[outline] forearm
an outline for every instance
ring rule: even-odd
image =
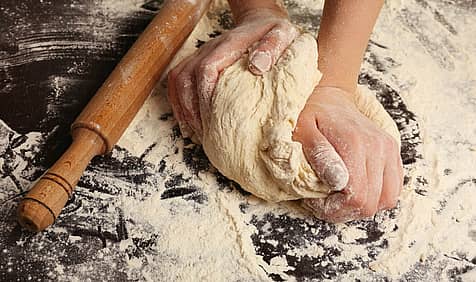
[[[282,0],[228,0],[232,13],[234,17],[235,21],[239,22],[243,17],[254,10],[265,9],[272,11],[284,16],[287,16],[287,12]]]
[[[383,0],[327,0],[325,3],[318,36],[319,50],[319,68],[323,75],[320,84],[322,86],[330,86],[340,88],[350,92],[354,92],[356,87],[362,59],[375,23],[383,3]]]

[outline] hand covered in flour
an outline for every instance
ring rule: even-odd
[[[237,23],[236,27],[215,39],[209,41],[193,54],[184,60],[168,73],[168,96],[175,116],[185,138],[195,136],[201,139],[202,131],[201,117],[209,111],[210,100],[221,72],[240,58],[249,50],[249,70],[256,75],[261,75],[272,67],[284,51],[299,34],[297,28],[290,23],[286,12],[280,6],[260,7],[252,7],[251,5],[265,5],[267,1],[248,1],[244,4],[230,1]],[[249,9],[243,10],[243,6],[249,5]],[[235,13],[236,9],[240,11]]]
[[[293,137],[297,141],[301,142],[306,157],[320,179],[336,191],[323,199],[304,199],[304,204],[314,212],[318,218],[333,222],[343,222],[372,216],[378,211],[395,207],[403,185],[403,170],[399,147],[396,141],[388,134],[379,128],[357,109],[353,101],[353,94],[337,88],[317,86],[308,100],[306,105],[300,115]]]

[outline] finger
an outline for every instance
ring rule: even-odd
[[[398,154],[397,165],[399,173],[400,184],[399,187],[399,195],[402,192],[404,183],[404,173],[403,162],[401,157],[400,152]]]
[[[168,93],[167,91],[168,97],[169,103],[170,103],[175,116],[178,122],[182,122],[184,121],[180,103],[177,94],[176,87],[177,79],[178,75],[182,72],[183,68],[191,61],[192,56],[188,56],[172,69],[168,72],[168,84],[167,82],[168,89]]]
[[[271,69],[271,68],[277,61],[281,55],[292,42],[299,34],[298,29],[294,25],[285,23],[287,24],[277,24],[271,31],[267,33],[257,45],[251,50],[249,58],[249,70],[256,75],[261,75]]]
[[[398,196],[400,192],[399,188],[400,184],[399,178],[397,175],[395,168],[386,167],[384,171],[384,175],[382,192],[379,201],[379,205],[378,209],[383,210],[390,209],[396,206],[397,202]]]
[[[348,170],[349,179],[345,189],[330,195],[324,199],[308,199],[304,201],[306,207],[310,208],[313,213],[319,218],[332,222],[344,222],[361,218],[362,209],[367,202],[368,194],[368,187],[367,174],[365,162],[365,149],[357,143],[352,146],[343,146],[339,154],[342,158]]]
[[[379,210],[382,210],[394,208],[397,204],[399,194],[400,194],[403,187],[403,168],[401,158],[398,154],[396,157],[389,160],[384,168],[383,183],[382,193],[380,197],[379,204]]]
[[[202,128],[201,122],[204,117],[202,116],[203,112],[208,113],[210,100],[220,72],[240,58],[247,48],[242,46],[243,42],[236,41],[226,42],[222,40],[209,41],[199,50],[183,69],[179,76],[179,82],[176,87],[181,104],[184,111],[184,118],[192,128],[198,136],[201,136]],[[205,109],[202,113],[201,109],[202,105]]]
[[[315,122],[314,118],[304,118],[305,115],[301,115],[298,121],[298,125],[294,133],[294,138],[302,144],[304,153],[308,161],[318,177],[322,181],[329,186],[332,191],[340,191],[345,187],[349,179],[349,173],[344,162],[334,148],[323,134],[319,131]]]
[[[360,210],[356,209],[350,209],[347,205],[349,201],[350,195],[342,192],[337,192],[333,194],[330,194],[327,198],[317,199],[304,199],[303,202],[304,206],[313,212],[316,217],[323,220],[334,223],[341,223],[346,222],[360,218]]]
[[[352,220],[358,219],[362,217],[362,207],[367,203],[368,191],[367,192],[368,183],[365,177],[359,177],[363,175],[366,176],[366,170],[364,165],[353,168],[349,168],[349,182],[345,189],[342,191],[331,194],[326,198],[316,199],[306,199],[303,201],[306,207],[307,207],[319,218],[327,221],[336,223],[341,222],[346,222]]]
[[[248,49],[252,44],[260,39],[267,32],[271,29],[272,25],[266,22],[258,26],[252,25],[245,25],[234,29],[233,31],[223,35],[217,40],[207,42],[200,50],[198,55],[200,63],[196,66],[194,75],[195,75],[201,113],[203,115],[208,114],[212,95],[220,74],[225,69],[237,61]]]
[[[175,92],[176,90],[178,100],[182,110],[182,116],[185,123],[190,126],[193,132],[199,136],[201,136],[201,124],[197,93],[196,88],[196,83],[194,75],[194,69],[198,62],[198,58],[195,57],[188,61],[181,71],[177,76],[175,83]],[[191,136],[185,136],[190,138]]]
[[[228,40],[227,42],[223,42],[215,48],[209,52],[202,58],[200,58],[200,62],[195,69],[195,74],[200,107],[201,107],[202,114],[208,114],[210,106],[210,102],[217,82],[220,74],[223,70],[237,61],[246,51],[248,46],[252,42],[248,42],[249,40],[242,41],[238,40]]]
[[[182,72],[183,68],[191,61],[192,56],[189,56],[171,70],[168,75],[168,81],[167,85],[168,89],[167,93],[169,102],[172,108],[175,117],[178,123],[183,136],[185,137],[189,137],[192,135],[190,127],[187,124],[183,115],[183,111],[176,87],[179,83],[177,80],[178,75]]]
[[[383,181],[383,176],[385,163],[377,156],[377,157],[371,159],[367,158],[366,163],[366,168],[368,185],[367,187],[368,191],[367,195],[367,199],[364,206],[361,209],[361,216],[365,218],[373,216],[378,211],[380,198],[381,197]]]
[[[207,42],[199,49],[183,61],[177,66],[178,70],[177,78],[175,84],[176,96],[182,111],[181,113],[183,121],[179,123],[182,133],[186,137],[191,137],[195,134],[200,139],[202,130],[200,110],[199,107],[199,94],[197,90],[196,83],[195,70],[200,63],[201,60],[219,44],[219,40],[213,40]]]

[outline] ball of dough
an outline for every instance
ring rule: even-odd
[[[316,40],[309,34],[301,34],[290,46],[271,70],[262,76],[256,76],[248,71],[248,60],[245,56],[223,71],[216,86],[210,106],[210,111],[202,114],[203,137],[201,141],[205,152],[213,165],[224,175],[240,184],[242,188],[263,199],[274,202],[297,199],[326,197],[330,192],[329,187],[320,181],[305,158],[301,144],[292,140],[292,133],[296,125],[298,117],[308,98],[312,93],[321,76],[317,66],[318,56]],[[382,128],[399,140],[399,134],[395,124],[377,100],[369,91],[360,89],[356,96],[356,104],[360,111],[373,120]]]

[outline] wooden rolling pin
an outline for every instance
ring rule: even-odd
[[[23,199],[18,208],[18,220],[21,225],[32,231],[39,231],[43,230],[54,222],[70,197],[79,179],[94,156],[110,152],[151,92],[165,69],[175,54],[182,45],[208,7],[210,0],[169,0],[163,6],[159,12],[120,62],[72,125],[71,130],[73,141],[71,145],[56,163],[44,174]]]

